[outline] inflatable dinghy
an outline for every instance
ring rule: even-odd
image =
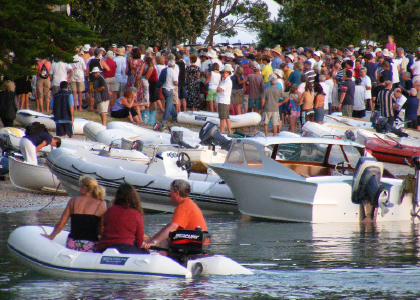
[[[180,123],[184,123],[198,125],[202,126],[209,121],[216,124],[220,127],[220,121],[218,113],[215,113],[203,111],[188,111],[186,112],[182,112],[178,113],[177,120]],[[239,115],[234,115],[230,116],[231,124],[231,128],[238,128],[250,126],[254,126],[261,122],[261,115],[255,112],[252,112]]]
[[[220,255],[206,255],[188,260],[185,266],[168,257],[160,255],[155,251],[148,254],[123,254],[114,249],[108,249],[102,253],[92,253],[76,251],[65,247],[66,239],[69,232],[63,231],[58,234],[52,242],[40,234],[50,234],[54,227],[42,226],[25,226],[15,229],[11,234],[7,242],[9,250],[16,259],[33,270],[46,275],[64,278],[85,278],[140,279],[154,277],[171,277],[190,278],[194,275],[252,275],[252,272],[231,259]]]
[[[45,125],[49,131],[55,131],[56,127],[53,115],[48,115],[36,111],[23,109],[17,112],[16,117],[16,121],[24,126],[24,127],[34,122],[38,122]],[[83,126],[90,121],[86,119],[79,118],[75,118],[73,125],[73,134],[83,135]]]

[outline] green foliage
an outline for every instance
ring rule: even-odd
[[[357,44],[363,39],[384,44],[387,42],[387,36],[391,34],[395,36],[397,46],[415,46],[419,38],[420,10],[417,0],[320,0],[316,1],[306,0],[296,0],[284,4],[284,9],[279,11],[278,19],[270,25],[277,29],[270,32],[263,31],[260,35],[261,44],[276,44],[282,41],[287,44],[293,44],[319,46],[327,44],[334,47],[345,46],[349,44]]]
[[[207,33],[205,43],[209,43],[213,41],[214,35],[220,34],[226,37],[231,37],[237,34],[239,29],[251,31],[266,30],[268,25],[267,20],[271,17],[267,5],[263,0],[212,0],[210,6],[216,5],[214,21],[211,20],[211,14],[207,17],[205,31]]]
[[[74,0],[73,5],[74,16],[80,21],[86,24],[93,30],[103,39],[109,43],[126,44],[130,43],[136,45],[141,43],[149,45],[157,41],[179,40],[184,40],[194,35],[200,34],[204,25],[204,21],[209,11],[208,1],[204,0],[157,0],[97,0],[93,6],[92,1],[86,0]]]
[[[9,78],[15,79],[27,75],[31,75],[35,73],[33,66],[36,65],[37,59],[44,58],[67,61],[72,62],[76,47],[88,41],[91,41],[97,37],[85,26],[63,13],[52,12],[47,7],[52,1],[40,0],[18,0],[14,1],[6,0],[0,0],[0,40],[2,41],[0,73]],[[54,0],[54,4],[59,5],[67,4],[70,1],[62,0]]]

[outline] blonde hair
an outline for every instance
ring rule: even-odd
[[[82,186],[86,188],[88,193],[89,193],[95,198],[100,200],[104,200],[105,198],[105,189],[101,186],[100,186],[95,178],[86,175],[79,178],[79,186],[83,187]]]
[[[13,81],[9,80],[5,81],[5,82],[3,86],[4,89],[12,92],[15,92],[15,83]]]

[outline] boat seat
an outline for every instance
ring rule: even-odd
[[[282,164],[292,170],[299,175],[305,177],[323,176],[327,176],[330,175],[330,168],[322,166],[312,165],[307,164],[289,163],[281,162]]]

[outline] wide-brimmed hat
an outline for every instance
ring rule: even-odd
[[[313,56],[314,55],[318,57],[321,57],[321,52],[317,51],[313,52]]]
[[[390,53],[388,49],[386,47],[382,52],[383,56],[388,57],[390,57]]]
[[[236,49],[232,52],[238,56],[244,56],[241,50],[240,49]]]
[[[233,68],[231,64],[225,64],[224,67],[223,72],[233,72]]]
[[[216,52],[217,51],[211,50],[210,49],[207,53],[207,56],[210,58],[217,58],[218,56]]]
[[[282,48],[280,46],[276,46],[273,50],[272,48],[271,51],[275,52],[280,55],[282,52]]]
[[[83,51],[88,52],[89,52],[90,48],[91,48],[89,44],[85,44],[82,48]]]
[[[272,72],[281,78],[283,78],[284,74],[284,71],[279,69],[276,69]]]
[[[94,67],[90,73],[100,73],[101,71],[98,67]]]
[[[294,56],[291,54],[286,55],[285,57],[289,58],[293,63],[294,60]]]
[[[118,48],[115,50],[115,54],[122,56],[126,55],[125,54],[125,49],[123,48]]]

